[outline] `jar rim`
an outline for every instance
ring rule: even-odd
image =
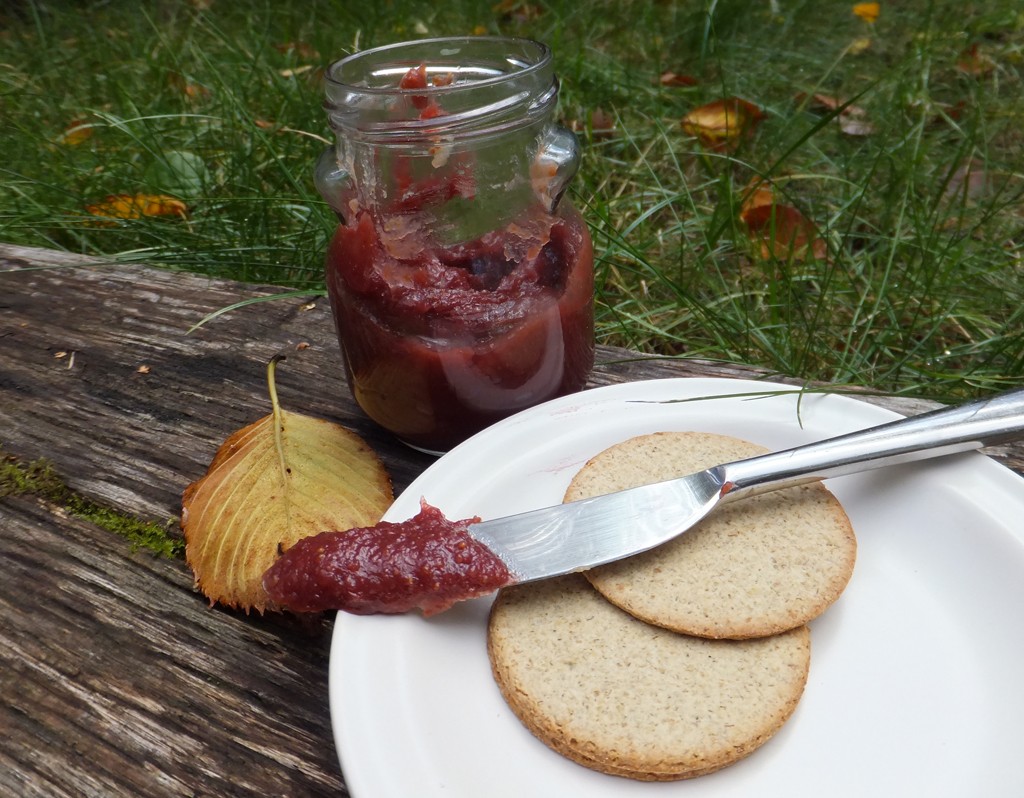
[[[454,36],[410,40],[388,44],[356,52],[335,61],[328,65],[324,73],[325,81],[332,87],[350,89],[356,92],[374,95],[442,95],[499,84],[512,79],[518,79],[549,67],[552,60],[552,53],[548,46],[536,40],[524,37],[494,36]],[[336,77],[344,68],[363,61],[370,62],[383,56],[394,55],[421,50],[432,50],[443,55],[454,55],[465,45],[476,47],[490,46],[496,48],[505,45],[505,49],[520,48],[520,54],[524,59],[534,57],[529,61],[516,61],[506,55],[505,62],[518,68],[505,73],[465,83],[456,82],[445,85],[431,85],[421,88],[400,88],[396,83],[386,86],[373,86],[359,85]],[[395,67],[395,74],[400,78],[409,68],[414,68],[425,60],[421,58],[407,58],[405,63]],[[450,54],[444,51],[450,48],[458,48]]]

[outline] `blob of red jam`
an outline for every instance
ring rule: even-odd
[[[327,284],[351,390],[357,402],[371,418],[409,444],[430,451],[443,451],[508,415],[584,387],[594,359],[593,316],[593,250],[585,221],[567,202],[553,215],[538,204],[513,221],[470,242],[436,247],[418,231],[404,207],[392,208],[386,218],[374,218],[370,210],[358,209],[335,231],[327,254]],[[435,193],[472,193],[471,174],[464,185],[448,181],[432,188]],[[419,185],[409,208],[448,198],[424,194],[432,186]]]
[[[437,509],[422,501],[419,514],[401,523],[382,522],[372,527],[323,533],[302,539],[281,555],[265,574],[262,582],[271,600],[278,606],[297,612],[341,610],[355,614],[402,613],[419,608],[426,617],[449,608],[457,602],[488,594],[514,581],[503,561],[465,530],[480,518],[451,522]]]

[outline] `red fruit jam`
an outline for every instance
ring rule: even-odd
[[[358,209],[335,232],[327,255],[327,284],[351,389],[358,403],[369,416],[410,445],[430,451],[442,451],[510,414],[583,388],[593,364],[593,250],[585,222],[567,202],[552,215],[538,206],[511,222],[468,242],[438,247],[416,228],[413,215],[394,208],[384,219],[374,219],[369,210]],[[437,191],[472,192],[472,185],[439,185]],[[411,205],[418,206],[426,199],[419,195]]]
[[[428,616],[449,608],[456,602],[488,594],[514,581],[503,561],[465,531],[478,518],[451,522],[437,509],[423,502],[419,514],[401,523],[382,522],[373,527],[325,533],[302,539],[284,553],[264,575],[263,585],[274,604],[299,612],[342,610],[356,614],[401,613],[418,608]]]

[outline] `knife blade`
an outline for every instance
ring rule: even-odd
[[[886,466],[973,450],[1019,438],[1024,434],[1024,389],[1017,389],[950,408],[944,408],[818,442],[721,465],[684,477],[469,525],[468,533],[502,559],[517,582],[527,582],[583,570],[646,551],[687,532],[720,504],[756,494]]]

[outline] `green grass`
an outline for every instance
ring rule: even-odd
[[[1024,376],[1024,15],[1017,0],[884,2],[878,23],[867,25],[845,3],[624,0],[513,3],[384,1],[368,4],[290,0],[275,2],[78,2],[51,0],[0,13],[0,112],[4,119],[0,165],[0,240],[123,257],[220,276],[306,289],[322,286],[322,255],[335,219],[311,186],[311,167],[330,134],[321,107],[320,66],[357,49],[420,36],[482,32],[531,36],[552,45],[562,83],[560,116],[580,128],[586,156],[572,194],[592,225],[598,258],[598,339],[668,356],[699,356],[762,366],[791,376],[948,400],[1019,384]],[[743,188],[755,177],[772,178],[782,197],[816,225],[829,250],[826,259],[761,258],[738,217]],[[707,152],[681,129],[680,119],[694,107],[734,94],[757,104],[767,115],[752,137],[733,153]],[[188,202],[189,218],[139,219],[98,227],[84,209],[109,194],[164,191]],[[850,136],[799,96],[815,92],[856,100],[876,129],[870,136]],[[976,76],[956,66],[973,44],[992,68]],[[87,122],[93,135],[77,146],[60,138],[76,118]],[[698,79],[692,87],[662,87],[657,76],[669,70]],[[612,136],[590,129],[596,109],[616,122]],[[967,192],[957,169],[974,158],[977,183]]]

